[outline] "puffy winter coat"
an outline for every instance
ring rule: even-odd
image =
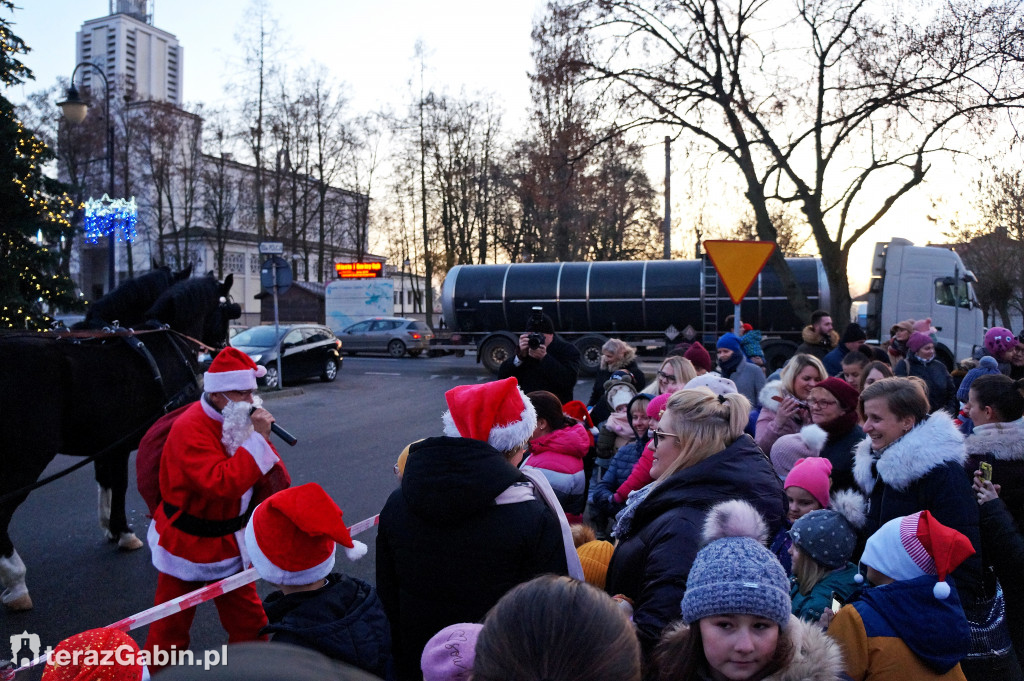
[[[612,499],[613,496],[627,479],[636,463],[640,458],[647,441],[635,440],[621,447],[613,458],[608,468],[602,477],[593,487],[593,504],[604,513],[612,515],[622,508],[622,502],[617,502]]]
[[[653,451],[650,440],[644,447],[640,456],[627,478],[618,488],[613,495],[613,503],[623,504],[631,492],[641,489],[653,481],[650,472],[653,465]]]
[[[830,432],[820,455],[829,460],[832,465],[832,484],[831,491],[834,492],[845,489],[857,489],[853,474],[854,449],[864,438],[864,433],[861,427],[855,424],[847,433],[840,435]]]
[[[784,398],[792,395],[784,389],[781,381],[769,381],[760,392],[760,412],[756,421],[754,438],[759,447],[766,453],[770,453],[772,446],[779,437],[789,434],[797,433],[803,425],[807,425],[810,421],[805,422],[796,417],[791,418],[780,426],[775,421],[776,416],[780,402],[773,398],[777,397]]]
[[[578,423],[552,432],[530,441],[530,455],[523,465],[536,469],[547,478],[565,512],[575,514],[582,513],[586,500],[586,483],[583,460],[591,447],[591,437],[585,426]]]
[[[400,488],[392,493],[381,512],[377,537],[376,586],[391,625],[398,680],[421,681],[420,654],[429,638],[449,624],[481,621],[489,609],[511,588],[544,573],[568,574],[565,548],[557,516],[538,497],[516,503],[495,503],[500,495],[514,485],[520,487],[528,484],[527,478],[500,453],[486,443],[466,438],[435,437],[413,444]]]
[[[845,567],[830,572],[806,594],[801,594],[795,576],[791,581],[792,614],[811,623],[817,623],[826,608],[830,608],[832,604],[832,593],[835,592],[843,602],[847,602],[861,588],[854,579],[858,572],[858,567],[849,562]]]
[[[897,363],[893,373],[897,376],[916,376],[924,380],[928,387],[929,409],[932,413],[941,409],[955,416],[959,410],[959,404],[956,399],[956,389],[953,380],[945,366],[937,358],[925,363],[913,353],[906,358]]]
[[[869,501],[866,523],[861,533],[867,538],[887,521],[927,509],[941,523],[964,534],[978,553],[967,559],[952,573],[964,599],[981,594],[981,551],[978,508],[974,493],[963,469],[966,458],[962,435],[945,412],[940,411],[932,414],[887,448],[876,458],[871,448],[871,438],[865,438],[855,449],[854,476],[858,485]]]
[[[747,435],[742,435],[726,449],[675,473],[657,484],[637,507],[628,532],[620,538],[609,566],[606,589],[611,594],[623,594],[634,601],[633,620],[642,644],[648,653],[658,640],[664,627],[680,615],[680,604],[692,562],[700,546],[702,529],[708,509],[720,501],[742,499],[750,502],[764,518],[771,534],[778,530],[784,514],[784,495],[781,484],[768,460]]]
[[[798,347],[796,353],[809,354],[821,359],[831,350],[838,345],[840,338],[839,334],[835,330],[831,331],[827,337],[823,337],[819,333],[815,332],[811,325],[806,325],[802,331],[802,343]]]
[[[863,590],[861,599],[841,608],[829,627],[828,634],[839,643],[843,651],[847,675],[854,681],[924,681],[930,679],[941,679],[945,681],[965,681],[959,662],[970,649],[970,630],[955,588],[946,600],[935,599],[932,591],[936,578],[927,575],[916,579],[896,582]]]
[[[328,584],[319,590],[297,592],[286,595],[279,591],[271,593],[263,602],[270,623],[259,633],[272,635],[272,640],[281,643],[289,643],[316,650],[334,659],[344,661],[383,678],[394,679],[389,624],[376,590],[364,581],[333,572],[327,578]]]
[[[992,464],[993,470],[992,482],[1001,486],[1000,497],[1009,510],[1018,526],[1024,528],[1024,418],[1012,422],[994,423],[975,426],[973,433],[965,439],[965,446],[968,457],[966,472],[971,479],[981,462],[986,461]]]

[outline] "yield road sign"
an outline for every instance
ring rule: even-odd
[[[757,276],[776,248],[775,242],[754,241],[708,240],[704,242],[704,248],[735,305],[739,305]]]

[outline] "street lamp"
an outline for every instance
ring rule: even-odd
[[[114,194],[114,130],[111,118],[109,82],[103,70],[95,64],[87,62],[83,62],[76,65],[73,71],[65,100],[58,103],[62,110],[65,118],[69,123],[76,124],[81,123],[85,118],[88,112],[88,104],[82,100],[74,83],[79,68],[86,67],[93,69],[103,80],[105,95],[105,117],[107,128],[107,142],[108,196],[112,198]],[[114,289],[116,276],[115,243],[115,234],[113,230],[108,236],[108,293]]]

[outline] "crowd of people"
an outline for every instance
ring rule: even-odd
[[[1024,344],[1006,328],[992,328],[981,341],[985,356],[962,361],[951,374],[937,357],[931,320],[906,320],[891,327],[889,340],[878,348],[855,323],[838,334],[827,312],[817,311],[804,331],[801,347],[778,371],[765,365],[761,334],[743,323],[719,337],[713,354],[699,342],[676,347],[647,377],[627,343],[608,340],[586,405],[573,399],[579,359],[545,316],[535,315],[497,381],[455,387],[445,393],[444,433],[411,443],[395,464],[400,483],[379,512],[375,586],[334,570],[337,544],[354,560],[367,548],[352,539],[336,503],[315,482],[294,487],[267,436],[273,419],[254,394],[259,368],[237,350],[220,353],[207,372],[204,397],[180,416],[168,430],[159,467],[160,502],[149,533],[161,602],[251,565],[277,589],[261,603],[252,585],[214,599],[231,642],[272,640],[315,650],[337,662],[336,677],[396,680],[613,681],[916,679],[1020,680],[1024,639]],[[189,646],[190,610],[151,626],[145,649]],[[50,664],[43,678],[96,678]],[[177,673],[126,667],[124,679]],[[90,640],[124,640],[94,632]]]

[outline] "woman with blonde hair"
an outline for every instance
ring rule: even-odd
[[[767,459],[743,431],[749,416],[749,400],[737,393],[717,395],[705,387],[681,390],[672,395],[653,435],[654,457],[651,474],[655,482],[631,494],[613,532],[619,541],[609,567],[606,589],[618,599],[633,606],[633,620],[645,654],[650,652],[665,626],[677,618],[690,567],[700,542],[700,534],[708,508],[721,500],[742,499],[751,503],[765,519],[773,535],[779,527],[784,511],[782,485]]]
[[[772,446],[779,437],[800,431],[801,427],[811,422],[807,401],[814,386],[829,377],[821,361],[815,356],[808,354],[797,354],[792,357],[781,371],[780,380],[772,381],[766,384],[760,394],[761,411],[755,425],[755,441],[765,453],[770,452]]]
[[[665,358],[658,369],[655,380],[646,386],[643,392],[656,396],[665,393],[672,393],[683,388],[688,382],[698,375],[691,361],[681,356],[670,356]]]
[[[610,338],[602,345],[600,367],[595,374],[591,395],[586,405],[591,409],[591,418],[595,424],[599,424],[607,418],[611,410],[605,398],[605,383],[617,372],[629,372],[635,391],[639,392],[647,381],[646,374],[639,368],[636,358],[636,350],[626,342],[616,338]]]

